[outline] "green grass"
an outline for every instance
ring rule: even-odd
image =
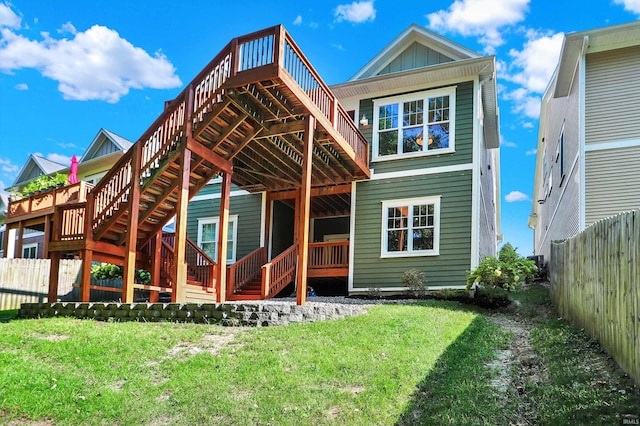
[[[458,390],[478,394],[486,388],[487,373],[478,364],[474,368],[481,378],[468,377],[471,384],[452,383],[447,372],[457,370],[457,359],[464,358],[469,365],[474,353],[490,358],[492,349],[504,343],[504,334],[477,313],[457,309],[449,302],[430,302],[421,304],[375,306],[368,314],[337,321],[243,330],[191,324],[149,323],[106,323],[66,319],[18,320],[0,326],[0,423],[17,419],[28,420],[51,419],[56,425],[75,424],[274,424],[285,425],[348,424],[353,425],[394,424],[420,408],[424,388],[431,381],[440,382],[433,397],[449,400]],[[225,338],[232,341],[215,353],[209,352],[215,342]],[[481,353],[475,346],[482,341]],[[455,408],[448,416],[456,418]]]
[[[16,318],[18,314],[19,310],[15,309],[16,310],[0,310],[0,322],[6,322]]]

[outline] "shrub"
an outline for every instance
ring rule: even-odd
[[[413,269],[405,271],[402,275],[402,282],[404,286],[408,288],[409,293],[415,296],[423,296],[428,290],[427,282],[425,276],[424,272]]]
[[[101,263],[92,265],[92,274],[95,279],[101,280],[123,279],[123,267],[106,263]],[[134,282],[142,284],[149,284],[151,281],[151,275],[148,271],[141,269],[137,269],[135,272],[135,277]]]
[[[516,289],[524,283],[533,280],[537,271],[535,262],[519,256],[511,244],[507,243],[500,250],[498,258],[492,257],[485,257],[474,271],[469,271],[467,279],[467,289],[471,289],[475,282],[488,289],[490,297],[493,295],[496,288],[500,288],[509,291]]]

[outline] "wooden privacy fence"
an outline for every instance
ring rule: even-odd
[[[18,309],[21,303],[47,302],[49,281],[50,259],[12,259],[0,258],[0,310]],[[73,283],[77,282],[77,278],[82,265],[82,260],[61,260],[59,275],[59,297],[61,298],[73,292]]]
[[[558,313],[575,325],[584,329],[599,342],[618,364],[638,382],[640,381],[640,209],[602,220],[594,224],[581,233],[565,241],[552,243],[550,261],[551,296]]]

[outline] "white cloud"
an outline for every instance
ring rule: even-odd
[[[18,83],[20,84],[16,84],[15,88],[18,90],[23,91],[25,91],[29,89],[28,85],[25,83]]]
[[[519,114],[523,114],[527,117],[536,119],[539,118],[541,102],[541,97],[534,95],[530,95],[526,89],[522,88],[518,88],[510,92],[504,93],[502,97],[506,100],[513,101],[512,112]]]
[[[535,125],[531,122],[526,122],[522,124],[522,127],[527,129],[531,129],[535,127]]]
[[[564,37],[564,33],[558,33],[549,35],[531,31],[528,34],[528,40],[521,51],[513,49],[508,53],[512,58],[510,69],[505,75],[508,80],[519,84],[530,92],[539,93],[543,93],[546,89],[556,67],[559,57]],[[518,70],[515,72],[510,72],[514,69]]]
[[[376,11],[373,4],[373,0],[368,0],[366,1],[354,1],[353,3],[340,5],[336,8],[334,15],[337,22],[345,21],[355,23],[360,23],[374,20],[376,16]]]
[[[517,148],[517,144],[516,144],[513,142],[505,140],[501,135],[500,141],[500,145],[504,147],[513,148]]]
[[[496,47],[505,43],[500,31],[503,27],[516,24],[524,20],[530,0],[455,0],[447,10],[441,10],[427,15],[430,28],[437,31],[447,31],[456,32],[464,36],[478,36],[488,53],[494,53]]]
[[[303,20],[301,15],[298,15],[293,22],[293,25],[298,25],[302,24]]]
[[[18,172],[20,168],[19,166],[12,163],[10,159],[8,159],[0,157],[0,169],[3,173],[8,174],[12,174]]]
[[[640,14],[640,0],[614,0],[614,3],[617,4],[623,5],[625,10],[626,10],[633,13]]]
[[[182,84],[173,66],[162,53],[157,52],[152,56],[142,49],[121,38],[116,31],[100,25],[95,25],[84,32],[77,32],[72,39],[63,38],[55,39],[46,33],[42,33],[43,40],[39,41],[29,39],[6,28],[0,29],[0,71],[9,72],[24,68],[37,69],[44,76],[58,82],[58,88],[66,100],[100,100],[115,103],[131,89],[155,88],[162,89],[177,87]],[[71,24],[67,23],[65,27],[69,30]]]
[[[64,24],[63,25],[57,32],[62,34],[65,33],[73,34],[73,35],[77,34],[77,30],[74,25],[70,22],[68,22]]]
[[[527,151],[526,150],[525,155],[529,156],[538,154],[537,153],[537,149],[532,149]]]
[[[528,195],[525,194],[519,191],[512,191],[504,197],[507,202],[509,202],[528,201],[529,199]]]
[[[338,50],[343,51],[345,50],[345,47],[341,44],[338,43],[338,44],[335,43],[330,46]]]
[[[6,4],[0,2],[0,28],[10,28],[19,29],[21,25],[21,18]]]

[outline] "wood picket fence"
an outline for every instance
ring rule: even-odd
[[[48,294],[50,263],[50,259],[14,259],[0,258],[0,310],[18,309],[21,303],[39,303],[48,301]],[[69,259],[60,261],[59,282],[59,299],[74,292],[73,284],[77,283],[82,264],[82,260]]]
[[[551,297],[558,314],[576,326],[582,328],[599,341],[601,345],[627,373],[640,383],[640,210],[635,210],[599,221],[577,235],[565,241],[553,242],[551,246],[550,265]]]

